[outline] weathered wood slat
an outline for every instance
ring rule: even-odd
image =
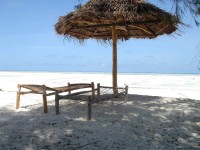
[[[66,99],[71,97],[74,96],[87,93],[92,92],[92,90],[87,90],[89,91],[83,91],[70,94],[66,95],[59,95],[59,99]]]
[[[90,86],[91,87],[93,85],[86,83],[77,83],[71,84],[70,82],[70,86],[78,86],[78,85],[82,86],[82,85],[86,86]]]
[[[49,91],[56,91],[56,89],[46,86],[46,90]]]
[[[23,85],[25,84],[19,86],[22,88],[24,88],[28,89],[37,93],[41,93],[42,89],[42,85]]]
[[[31,94],[42,94],[37,92],[31,91],[27,91],[25,92],[20,92],[20,95]]]
[[[114,89],[113,88],[113,87],[104,86],[100,86],[100,88]],[[122,88],[118,87],[118,88],[115,89],[124,89],[126,88]]]
[[[74,90],[86,88],[90,88],[91,86],[92,85],[81,84],[83,85],[77,84],[78,85],[74,84],[70,84],[70,86],[59,87],[51,88],[53,89],[57,92],[61,93],[62,92],[68,92]]]
[[[47,93],[46,96],[56,95],[55,94],[59,92],[53,92],[51,93]]]

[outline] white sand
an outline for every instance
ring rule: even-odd
[[[21,97],[21,108],[15,111],[15,106],[16,90],[17,84],[44,84],[51,87],[60,86],[65,86],[69,82],[74,83],[91,82],[100,83],[103,85],[111,86],[111,80],[112,78],[110,74],[90,74],[68,73],[39,73],[5,72],[0,72],[0,149],[17,149],[21,150],[26,149],[94,149],[102,150],[103,149],[113,150],[118,149],[143,149],[141,150],[150,149],[154,150],[157,149],[200,149],[200,75],[143,75],[119,74],[118,81],[119,86],[129,85],[129,94],[128,102],[124,103],[121,98],[113,103],[109,101],[99,103],[93,105],[92,121],[86,121],[87,107],[85,102],[78,101],[62,100],[60,104],[61,115],[55,115],[54,102],[54,96],[48,97],[49,114],[44,114],[43,112],[41,95],[26,95]]]

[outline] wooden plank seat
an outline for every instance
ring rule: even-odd
[[[90,88],[94,89],[94,83],[92,82],[90,83],[78,83],[72,84],[68,83],[68,86],[56,87],[54,87],[52,88],[45,85],[26,84],[18,84],[18,88],[16,102],[16,108],[17,110],[20,106],[20,95],[29,94],[41,94],[43,97],[43,104],[44,112],[46,113],[48,112],[47,103],[47,96],[49,96],[54,95],[59,93],[68,92],[68,94],[71,94],[71,91],[77,90],[79,89]],[[26,91],[22,91],[22,87],[24,89],[26,89]]]
[[[93,87],[94,83],[93,85],[93,82],[90,84],[83,83],[85,84],[81,83],[75,84],[68,84],[68,86],[59,87],[49,88],[51,89],[58,93],[67,92],[71,93],[69,92],[71,91],[81,89]]]

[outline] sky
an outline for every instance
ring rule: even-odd
[[[93,40],[88,40],[82,45],[81,45],[74,41],[67,41],[63,36],[57,35],[54,29],[54,26],[58,20],[59,16],[62,16],[74,10],[74,5],[79,2],[76,0],[33,0],[0,0],[0,71],[48,71],[77,72],[112,72],[112,47],[109,45],[103,45]],[[155,39],[132,39],[118,44],[118,72],[131,73],[150,73],[185,74],[199,74],[200,70],[198,70],[198,60],[200,60],[200,27],[196,27],[192,18],[190,16],[183,19],[183,21],[190,25],[190,27],[181,28],[179,32],[181,35],[174,34],[170,36],[163,35]],[[161,4],[156,1],[158,0],[148,0],[158,6],[165,6],[163,9],[169,8],[168,4]]]

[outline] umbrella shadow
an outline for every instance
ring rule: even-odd
[[[60,115],[55,115],[54,101],[48,101],[49,113],[44,115],[42,104],[32,105],[22,108],[17,112],[10,110],[5,110],[4,113],[1,113],[0,132],[1,137],[0,142],[0,148],[5,149],[87,149],[167,149],[200,149],[200,109],[199,111],[200,101],[188,99],[181,99],[160,97],[140,95],[128,95],[128,102],[126,103],[120,99],[117,99],[105,101],[92,105],[92,120],[87,122],[87,103],[82,101],[78,101],[62,100],[60,103]]]

